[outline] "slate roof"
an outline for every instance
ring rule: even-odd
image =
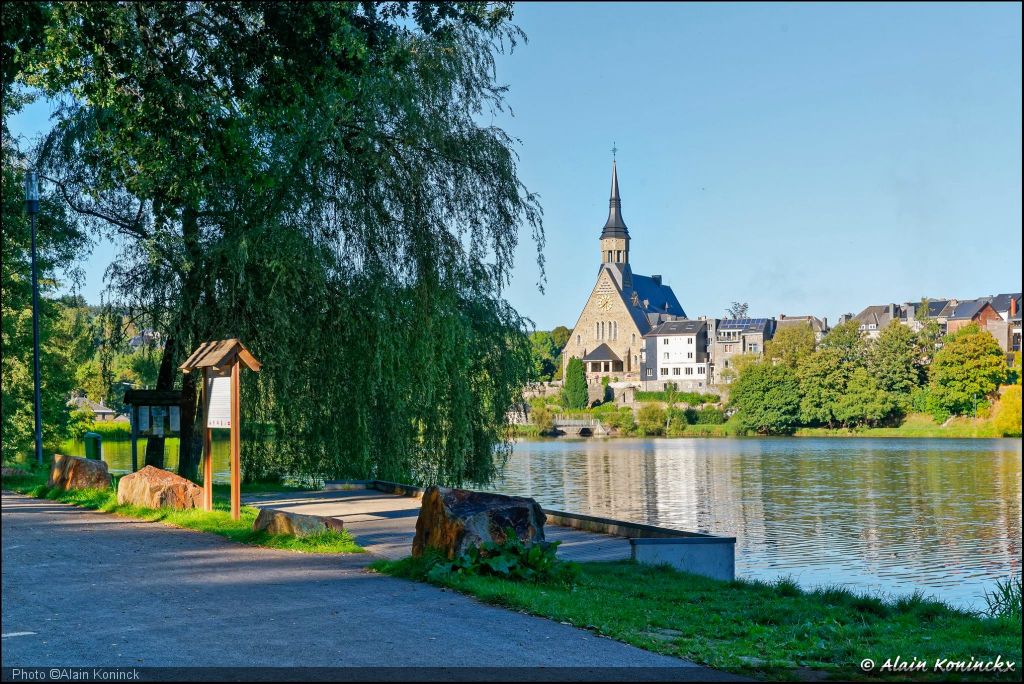
[[[669,285],[661,284],[652,277],[632,274],[632,290],[636,292],[641,305],[646,300],[648,304],[646,310],[685,318],[686,314]]]
[[[669,335],[678,335],[685,334],[690,335],[699,333],[702,329],[706,328],[706,321],[692,320],[677,320],[664,322],[652,329],[645,337],[651,337]]]
[[[947,307],[951,301],[946,299],[930,300],[930,298],[927,303],[928,305],[927,317],[939,317]]]
[[[582,358],[582,360],[586,362],[595,361],[621,361],[621,358],[616,355],[607,344],[603,343]]]
[[[1020,311],[1021,298],[1022,294],[1020,293],[1004,293],[992,297],[990,303],[997,312],[1002,312],[1009,311],[1010,307],[1010,300],[1013,299],[1017,300],[1017,310]]]
[[[777,330],[784,327],[793,327],[801,325],[807,325],[815,332],[824,332],[826,328],[824,321],[813,316],[781,316],[777,319],[776,326]]]
[[[67,404],[78,409],[84,409],[89,410],[95,414],[115,414],[115,410],[100,403],[95,402],[83,396],[73,397]]]
[[[613,166],[612,183],[609,204],[609,215],[600,237],[603,238],[629,238],[628,230],[621,216],[621,200],[619,194],[616,165],[613,160]]]
[[[875,324],[877,328],[881,329],[890,323],[893,318],[889,312],[889,305],[873,305],[867,307],[853,318],[863,325]],[[899,317],[900,307],[896,305],[894,309],[897,318]]]
[[[961,301],[953,311],[949,318],[958,320],[971,319],[978,315],[985,306],[989,304],[986,298],[979,299]]]

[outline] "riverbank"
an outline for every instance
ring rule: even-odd
[[[284,535],[273,535],[252,529],[259,509],[248,506],[241,506],[239,520],[233,520],[230,513],[230,499],[226,494],[228,487],[214,486],[214,511],[206,511],[195,509],[178,510],[172,509],[155,509],[117,503],[116,482],[111,489],[79,489],[63,490],[47,486],[48,470],[34,469],[24,476],[4,477],[2,481],[3,489],[39,499],[51,500],[139,521],[158,523],[174,527],[215,534],[235,542],[262,547],[311,553],[359,554],[363,551],[347,531],[327,531],[301,538]],[[249,487],[249,491],[283,491],[280,484],[272,489],[258,485]]]
[[[545,617],[658,653],[680,657],[721,670],[766,679],[874,678],[859,667],[864,658],[880,664],[898,655],[906,659],[994,660],[1015,661],[1017,669],[1009,679],[1018,679],[1021,662],[1021,633],[1019,584],[1016,596],[1017,613],[985,616],[959,610],[916,594],[893,600],[855,593],[840,587],[805,592],[788,578],[772,583],[744,581],[724,582],[626,561],[580,564],[580,576],[573,588],[558,584],[532,584],[488,576],[452,574],[428,580],[429,565],[420,559],[375,562],[370,568],[380,573],[447,587],[489,603]]]
[[[939,425],[928,414],[909,414],[899,426],[887,427],[863,427],[850,429],[842,428],[805,427],[797,428],[792,437],[825,437],[848,438],[852,437],[881,438],[991,439],[1004,437],[990,418],[955,417]],[[735,437],[762,437],[746,433],[732,420],[718,424],[700,424],[672,425],[669,430],[646,434],[639,428],[627,431],[613,430],[603,438],[665,437],[674,438],[712,437],[716,438]],[[521,438],[551,438],[541,434],[538,426],[531,424],[513,425],[513,436]],[[600,420],[601,416],[595,413],[594,418]]]

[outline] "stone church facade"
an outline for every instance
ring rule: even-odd
[[[630,235],[622,217],[616,166],[613,162],[609,215],[599,239],[601,261],[595,284],[563,351],[563,370],[573,356],[583,360],[588,382],[599,382],[604,375],[620,380],[640,380],[641,359],[645,335],[655,326],[665,321],[686,317],[685,313],[670,287],[662,283],[661,275],[647,276],[634,274],[629,261]]]

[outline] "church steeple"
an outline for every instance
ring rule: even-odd
[[[601,251],[601,262],[622,265],[628,263],[629,234],[621,214],[621,201],[618,182],[616,163],[613,159],[611,190],[609,202],[609,215],[600,237]]]

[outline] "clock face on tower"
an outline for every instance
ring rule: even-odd
[[[610,308],[612,301],[610,296],[604,295],[597,298],[597,305],[599,309],[606,310]]]

